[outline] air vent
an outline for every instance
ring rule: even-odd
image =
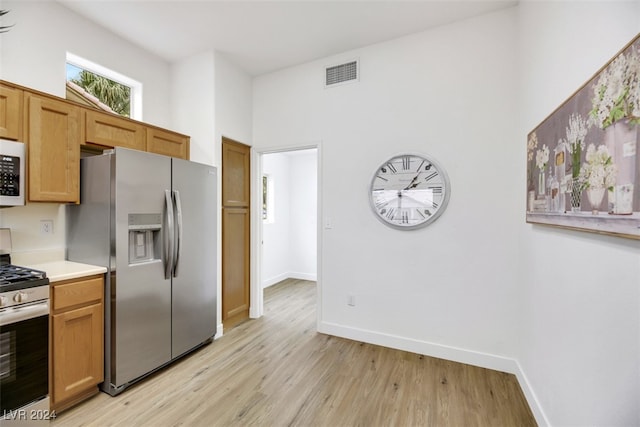
[[[359,77],[358,62],[359,61],[356,60],[345,63],[327,67],[326,70],[325,83],[325,87],[330,87],[341,84],[357,81]]]

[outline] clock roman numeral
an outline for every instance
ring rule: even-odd
[[[387,211],[386,216],[387,218],[391,220],[395,217],[395,212],[397,211],[393,208],[391,208]]]
[[[376,208],[379,209],[380,209],[388,205],[389,201],[377,201],[375,204]]]
[[[422,168],[425,163],[424,159],[420,164],[418,168],[416,169],[416,173],[419,173],[420,172]]]
[[[397,169],[394,167],[392,163],[387,163],[387,166],[390,171],[395,174],[396,172],[397,174]]]
[[[431,189],[434,194],[442,194],[443,190],[442,186],[430,186],[429,189]]]
[[[404,224],[408,224],[409,222],[409,216],[407,211],[403,211],[401,215],[401,222]]]
[[[410,156],[403,156],[402,159],[402,164],[403,170],[409,170],[410,168],[411,159]]]
[[[426,217],[424,213],[423,215],[423,212],[418,208],[416,208],[416,212],[424,219],[426,219]],[[425,210],[425,214],[426,213],[429,212]]]
[[[385,178],[379,175],[376,175],[376,178],[380,179],[386,182],[388,182],[388,179]]]
[[[433,172],[427,176],[425,177],[425,181],[428,181],[432,179],[438,175],[438,173],[439,172],[435,171]]]

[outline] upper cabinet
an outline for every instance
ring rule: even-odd
[[[79,203],[80,145],[100,150],[106,148],[122,147],[155,153],[189,160],[189,150],[190,140],[188,136],[153,126],[127,118],[93,109],[74,102],[0,80],[0,138],[22,141],[27,145],[27,201],[35,202]]]
[[[18,140],[22,140],[22,118],[23,90],[0,85],[0,137],[5,139]]]
[[[90,110],[86,110],[85,123],[86,142],[112,148],[117,146],[144,151],[146,149],[145,126],[137,122],[117,116],[117,115]]]
[[[173,157],[185,159],[189,160],[189,137],[177,133],[149,127],[147,130],[147,138],[146,151]]]
[[[25,97],[25,133],[28,150],[28,201],[57,202],[79,202],[79,167],[81,135],[81,107],[57,99],[26,92]]]

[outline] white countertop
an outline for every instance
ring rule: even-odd
[[[104,267],[62,260],[64,261],[54,261],[36,264],[32,264],[24,266],[34,269],[44,271],[49,279],[50,282],[54,282],[89,276],[93,275],[106,273],[107,269]]]

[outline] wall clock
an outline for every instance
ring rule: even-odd
[[[376,170],[370,183],[370,204],[377,218],[387,225],[398,229],[409,230],[425,226],[433,222],[443,213],[447,206],[451,190],[447,173],[434,159],[424,155],[412,153],[404,153],[393,157],[382,163]]]

